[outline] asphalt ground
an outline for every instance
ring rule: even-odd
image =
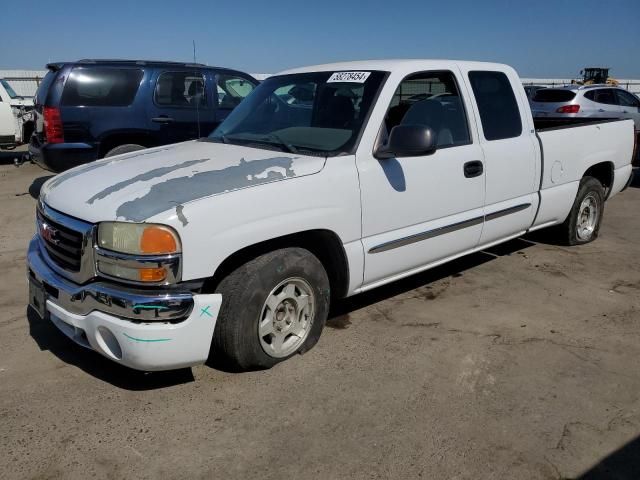
[[[17,169],[10,163],[14,152],[0,154],[0,270],[0,478],[262,478],[315,478],[546,479],[573,478],[640,479],[640,214],[640,183],[608,202],[599,240],[589,245],[569,248],[555,245],[541,236],[520,239],[336,304],[321,340],[313,350],[266,371],[235,374],[204,366],[174,372],[144,373],[129,370],[78,346],[27,310],[26,249],[34,230],[35,198],[48,173],[29,163]]]

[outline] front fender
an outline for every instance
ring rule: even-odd
[[[357,175],[353,157],[330,158],[323,170],[315,174],[293,178],[286,181],[269,183],[199,200],[176,208],[169,216],[151,218],[149,221],[169,224],[177,230],[181,237],[183,248],[183,280],[209,278],[225,259],[244,248],[280,237],[310,230],[327,230],[335,233],[344,245],[353,242],[360,242],[361,229],[360,200]]]

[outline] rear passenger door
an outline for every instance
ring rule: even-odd
[[[521,234],[532,225],[538,202],[537,192],[540,172],[539,147],[535,138],[532,120],[526,98],[520,85],[520,81],[514,71],[498,71],[476,70],[465,67],[463,71],[473,93],[475,110],[480,120],[480,144],[484,154],[486,176],[485,223],[480,240],[480,245],[487,245],[505,238]]]
[[[152,101],[150,102],[149,119],[151,129],[156,135],[159,144],[166,144],[181,142],[206,136],[214,129],[216,124],[212,100],[205,89],[206,77],[203,71],[185,70],[173,70],[169,71],[160,71],[154,75],[153,82]]]

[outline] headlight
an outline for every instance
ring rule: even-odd
[[[99,224],[98,231],[98,247],[122,253],[138,255],[158,255],[179,253],[181,249],[179,237],[175,231],[169,227],[160,225],[117,222],[104,222]]]
[[[97,270],[105,276],[141,283],[167,284],[179,281],[180,271],[181,247],[180,240],[176,232],[171,228],[163,225],[116,222],[103,222],[98,225],[97,245],[100,249],[97,253],[96,264]]]

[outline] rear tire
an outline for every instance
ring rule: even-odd
[[[300,248],[284,248],[260,256],[239,267],[224,278],[217,287],[216,292],[222,294],[222,305],[214,333],[210,358],[214,364],[221,362],[225,367],[242,371],[268,368],[298,353],[305,353],[318,342],[328,314],[330,298],[330,292],[328,276],[321,262],[310,251]]]
[[[596,179],[592,177],[582,177],[577,195],[568,217],[563,224],[559,226],[557,231],[559,239],[563,244],[570,245],[579,245],[589,243],[596,239],[598,235],[604,211],[604,207],[605,191],[603,185]]]
[[[105,154],[104,158],[106,158],[122,154],[128,153],[145,149],[146,147],[136,144],[124,144],[111,149]]]

